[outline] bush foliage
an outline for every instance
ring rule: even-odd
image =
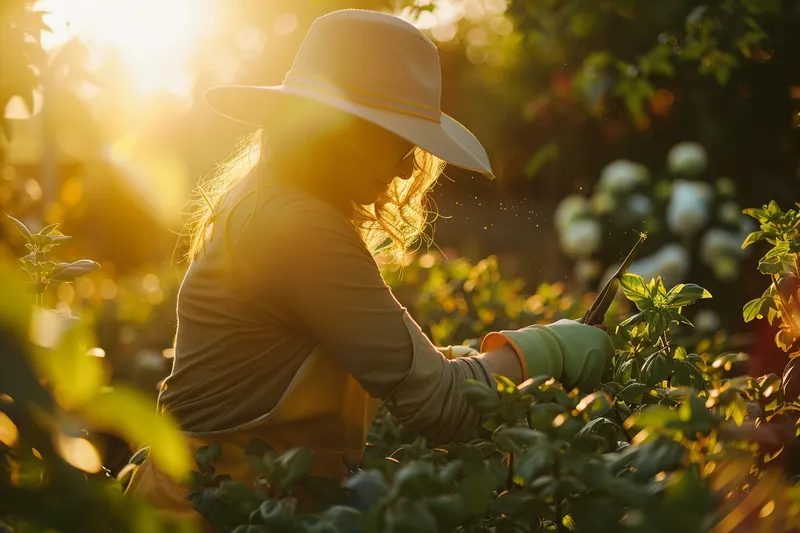
[[[255,485],[247,486],[213,472],[222,450],[216,443],[197,452],[194,469],[183,475],[194,506],[219,532],[317,531],[572,531],[797,531],[800,518],[800,454],[798,446],[798,359],[791,357],[782,377],[772,374],[754,378],[740,373],[746,354],[725,350],[724,341],[698,338],[683,311],[712,295],[693,283],[666,287],[662,280],[627,274],[620,279],[621,294],[607,318],[616,349],[599,389],[588,394],[566,389],[550,376],[536,376],[517,386],[500,375],[495,389],[469,381],[462,392],[485,419],[471,441],[433,447],[398,424],[383,410],[370,431],[367,451],[342,486],[305,475],[314,459],[312,450],[300,447],[277,457],[266,442],[254,441],[244,459],[261,473]],[[136,392],[106,385],[81,323],[33,306],[20,281],[2,296],[4,374],[0,407],[1,476],[0,523],[10,531],[154,531],[181,527],[121,493],[119,484],[101,467],[102,447],[96,432],[115,432],[135,446],[158,442],[158,463],[172,473],[188,472],[181,439],[169,417],[156,417],[150,403]],[[462,259],[439,264],[434,256],[423,256],[388,278],[440,343],[479,336],[479,332],[580,315],[586,300],[567,296],[558,285],[546,285],[526,296],[520,283],[502,280],[493,257],[472,265]],[[746,211],[762,225],[742,246],[764,241],[770,245],[758,268],[771,279],[764,296],[744,307],[744,320],[762,316],[782,324],[776,342],[793,356],[797,354],[798,213],[774,204]],[[326,504],[315,514],[299,513],[296,496],[298,489],[310,491]]]

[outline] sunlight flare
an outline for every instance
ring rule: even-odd
[[[177,94],[187,94],[193,83],[191,61],[201,41],[216,30],[217,19],[215,0],[142,0],[135,2],[120,0],[41,0],[36,4],[39,10],[47,12],[44,19],[53,31],[43,35],[43,46],[50,51],[76,37],[88,45],[93,55],[101,58],[110,54],[119,54],[131,77],[135,91],[146,92],[166,91]]]

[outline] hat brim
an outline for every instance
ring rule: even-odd
[[[278,106],[286,103],[286,98],[299,97],[313,100],[361,118],[392,132],[450,164],[469,170],[479,172],[491,179],[495,178],[485,149],[469,130],[451,117],[442,112],[441,123],[415,116],[356,103],[336,93],[323,93],[306,87],[289,85],[264,86],[224,85],[211,88],[205,94],[206,101],[211,108],[222,115],[243,122],[259,126],[266,125]]]

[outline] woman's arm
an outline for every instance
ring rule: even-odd
[[[515,353],[507,345],[486,354],[447,360],[434,346],[395,298],[381,277],[376,263],[356,233],[345,219],[321,206],[301,202],[282,210],[280,217],[273,212],[259,225],[257,216],[250,230],[259,233],[239,242],[250,243],[250,248],[237,250],[258,274],[263,294],[281,303],[289,321],[315,337],[362,385],[369,394],[384,401],[397,420],[436,443],[469,438],[481,422],[481,417],[466,401],[461,393],[465,380],[473,379],[494,387],[493,373],[503,374],[515,381],[521,381],[522,369]]]
[[[482,359],[489,368],[492,373],[501,375],[507,377],[516,384],[521,384],[523,375],[519,357],[508,343],[498,348],[477,356],[478,359]]]
[[[436,349],[447,359],[453,359],[457,357],[474,356],[483,360],[490,369],[492,373],[502,375],[512,380],[515,384],[519,384],[522,380],[522,370],[519,357],[510,345],[504,345],[496,349],[488,351],[482,354],[478,351],[474,349],[462,346],[457,346],[437,347]]]

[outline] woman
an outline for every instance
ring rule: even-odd
[[[283,84],[278,87],[221,86],[207,93],[208,104],[223,114],[264,128],[205,188],[191,247],[191,264],[180,291],[174,367],[160,394],[160,405],[176,417],[195,449],[217,439],[224,451],[217,470],[247,481],[255,474],[241,460],[245,444],[256,436],[281,452],[296,446],[312,446],[317,457],[311,473],[341,481],[364,448],[367,431],[381,402],[398,421],[436,443],[468,438],[482,421],[458,391],[467,378],[493,385],[492,373],[503,374],[518,383],[533,375],[550,374],[570,385],[588,389],[596,386],[613,347],[608,336],[599,329],[569,321],[486,335],[480,352],[434,347],[382,280],[373,253],[398,257],[420,236],[426,222],[425,195],[447,162],[494,177],[481,144],[462,126],[439,110],[440,70],[436,46],[411,25],[394,16],[359,10],[342,10],[319,18],[311,27]],[[129,489],[175,511],[188,510],[183,489],[146,461]]]

